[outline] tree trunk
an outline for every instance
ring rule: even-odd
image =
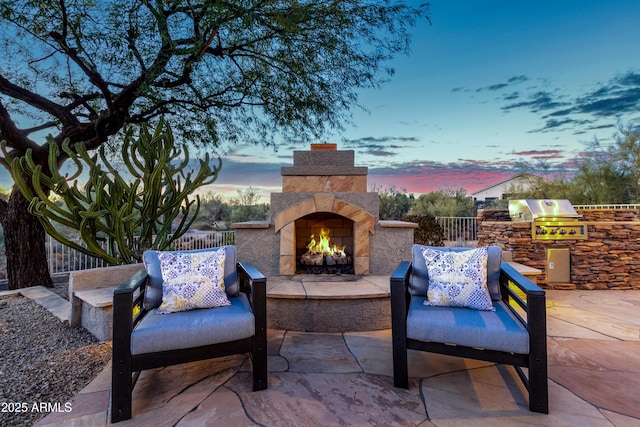
[[[53,283],[49,273],[45,241],[45,232],[37,218],[29,213],[27,209],[29,204],[18,188],[14,184],[10,197],[0,218],[4,231],[7,266],[8,289],[19,289],[27,287],[41,285],[47,287],[53,287]]]

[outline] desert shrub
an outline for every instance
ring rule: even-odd
[[[412,215],[408,215],[402,218],[403,221],[413,222],[418,224],[418,228],[414,229],[414,243],[418,244],[434,246],[444,246],[444,232],[441,226],[437,222],[434,216],[428,214]]]

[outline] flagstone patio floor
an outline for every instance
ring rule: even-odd
[[[120,426],[356,426],[379,425],[418,426],[509,426],[513,425],[568,426],[640,426],[640,291],[570,291],[548,290],[547,295],[549,390],[549,415],[529,412],[526,394],[512,367],[446,356],[409,351],[410,389],[393,388],[391,330],[336,333],[309,333],[279,330],[269,330],[269,389],[258,392],[251,392],[250,361],[246,356],[227,357],[142,372],[133,392],[133,419],[116,424]],[[109,424],[110,370],[108,365],[99,376],[75,397],[71,413],[51,413],[36,426],[104,426]],[[43,288],[34,288],[24,293],[64,318],[64,305]]]

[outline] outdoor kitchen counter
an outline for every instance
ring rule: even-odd
[[[508,251],[503,251],[503,257],[502,261],[507,264],[513,267],[517,271],[533,282],[537,284],[537,278],[543,274],[542,270],[535,268],[513,261],[512,252]]]
[[[537,277],[543,274],[542,270],[524,265],[516,262],[504,262],[513,267],[517,271],[533,282],[537,284]]]

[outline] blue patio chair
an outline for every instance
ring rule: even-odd
[[[414,245],[412,249],[412,260],[401,262],[391,277],[392,330],[394,386],[408,389],[408,374],[407,353],[408,349],[444,354],[487,361],[513,366],[529,392],[529,410],[548,414],[547,345],[545,291],[503,261],[501,247],[488,246],[487,283],[494,310],[480,310],[464,307],[424,305],[430,283],[428,270],[423,252],[425,246]],[[454,248],[430,247],[436,251],[463,251],[469,248]],[[528,368],[526,375],[523,368]]]
[[[112,401],[110,419],[113,423],[132,418],[132,391],[140,371],[166,366],[248,352],[251,356],[253,368],[253,391],[267,389],[266,287],[266,279],[253,265],[236,262],[236,247],[225,246],[226,258],[224,262],[224,277],[225,293],[231,305],[213,308],[204,308],[167,314],[157,313],[162,300],[163,281],[159,258],[156,251],[148,251],[144,253],[145,268],[114,291],[113,314]],[[213,250],[212,249],[181,252],[194,253]]]

